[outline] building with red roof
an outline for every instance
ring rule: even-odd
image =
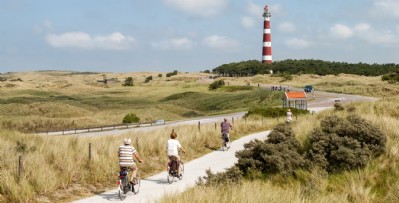
[[[307,110],[307,96],[305,92],[285,92],[285,93],[282,99],[282,104],[283,108],[295,108],[300,109]]]

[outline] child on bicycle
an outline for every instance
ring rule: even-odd
[[[122,170],[122,168],[127,168],[132,171],[132,174],[130,180],[130,184],[134,184],[135,179],[138,169],[138,168],[134,161],[133,156],[137,159],[139,163],[142,163],[143,161],[140,157],[136,150],[132,145],[131,147],[131,139],[125,137],[124,141],[124,145],[120,146],[118,152],[120,170]]]
[[[174,128],[170,136],[171,140],[170,138],[167,142],[167,155],[170,161],[174,158],[178,159],[177,160],[177,175],[180,176],[180,169],[179,164],[180,166],[181,159],[178,152],[179,152],[180,149],[184,154],[185,152],[185,151],[178,140],[176,140],[177,135],[174,131]]]

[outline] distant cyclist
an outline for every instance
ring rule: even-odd
[[[170,136],[171,140],[170,138],[167,142],[167,154],[170,161],[174,158],[176,158],[177,162],[177,170],[178,178],[180,175],[180,169],[179,164],[180,166],[181,159],[179,155],[179,150],[181,150],[184,154],[185,152],[185,151],[178,140],[176,140],[177,134],[176,134],[173,129],[172,132]]]
[[[233,127],[230,123],[225,117],[224,120],[221,124],[221,128],[222,138],[226,143],[227,148],[230,148],[230,140],[229,135],[230,129],[233,129]]]
[[[120,146],[118,151],[119,161],[120,170],[122,170],[122,168],[127,168],[131,170],[132,172],[131,176],[130,181],[131,184],[135,184],[135,179],[138,169],[138,168],[134,161],[133,156],[138,160],[138,162],[142,163],[143,161],[140,157],[136,150],[132,145],[131,147],[131,139],[125,137],[124,141],[124,145]]]

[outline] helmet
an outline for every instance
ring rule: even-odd
[[[131,139],[129,138],[125,138],[124,141],[125,146],[126,145],[130,145],[131,143]]]

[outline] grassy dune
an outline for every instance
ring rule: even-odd
[[[336,114],[343,116],[355,112],[381,129],[386,135],[388,139],[386,153],[374,161],[365,168],[354,171],[348,171],[343,173],[330,175],[316,170],[308,172],[302,171],[298,171],[296,177],[285,177],[277,175],[273,176],[267,176],[262,180],[246,180],[240,185],[212,187],[206,187],[202,186],[191,189],[182,194],[171,194],[164,198],[161,202],[184,202],[188,201],[193,202],[399,202],[399,168],[397,167],[399,163],[399,131],[396,129],[399,124],[399,97],[395,97],[378,101],[374,103],[360,103],[352,104],[347,107],[352,112],[344,111],[337,111],[332,110],[318,114],[315,116],[309,115],[301,117],[293,123],[293,129],[298,139],[303,143],[310,131],[314,128],[319,125],[320,120],[329,115]]]
[[[0,127],[8,129],[17,129],[24,132],[38,132],[79,128],[94,127],[121,123],[124,116],[128,113],[134,113],[140,117],[142,122],[148,122],[160,119],[167,120],[176,120],[199,116],[235,112],[245,110],[250,106],[263,105],[275,105],[280,96],[280,93],[272,93],[254,87],[242,88],[227,87],[214,91],[208,91],[209,80],[203,78],[204,74],[181,74],[171,77],[157,77],[158,73],[128,73],[124,74],[102,73],[83,73],[52,71],[17,73],[9,74],[7,78],[22,78],[23,81],[5,82],[0,83],[0,91],[2,95],[0,99]],[[104,75],[108,78],[117,78],[121,81],[128,77],[133,76],[135,87],[123,87],[121,82],[109,82],[105,84],[96,81],[103,80]],[[152,74],[153,80],[148,83],[144,83],[144,79]],[[172,98],[181,95],[177,100]],[[9,87],[10,83],[15,86]]]
[[[243,89],[227,87],[216,91],[208,91],[209,80],[202,77],[208,74],[181,74],[168,78],[157,78],[158,73],[80,73],[53,71],[27,73],[13,73],[8,76],[14,78],[22,78],[23,82],[0,82],[0,88],[0,137],[1,167],[0,202],[42,202],[67,201],[78,197],[100,192],[116,185],[117,160],[116,151],[125,136],[132,138],[145,162],[139,166],[144,177],[164,170],[165,158],[164,145],[172,128],[151,131],[144,133],[97,137],[51,137],[30,135],[7,129],[18,129],[22,131],[34,131],[40,129],[56,129],[93,126],[120,123],[125,114],[131,112],[136,113],[143,121],[159,119],[173,120],[196,116],[247,110],[249,106],[264,105],[276,105],[273,101],[281,96],[266,93],[256,88]],[[355,112],[380,127],[388,137],[388,150],[384,155],[362,170],[329,176],[316,171],[310,173],[302,172],[298,179],[281,177],[267,177],[263,180],[247,180],[240,186],[224,188],[210,188],[198,187],[179,195],[171,195],[162,201],[169,202],[236,202],[276,202],[280,200],[290,202],[399,202],[399,170],[397,166],[399,158],[398,134],[399,98],[393,95],[399,91],[398,87],[381,82],[377,77],[365,77],[345,75],[323,77],[308,75],[302,75],[282,84],[301,87],[305,84],[314,84],[317,90],[327,90],[355,94],[385,97],[371,105],[367,103],[352,104]],[[219,129],[215,130],[213,123],[202,127],[199,133],[196,125],[176,127],[178,138],[188,151],[183,157],[184,160],[190,160],[207,153],[220,146]],[[272,129],[277,121],[253,117],[249,119],[236,121],[232,137],[234,139],[253,132]],[[330,111],[321,114],[301,116],[293,124],[294,131],[301,142],[305,140],[309,132],[326,116],[335,113]],[[224,78],[229,85],[252,83],[279,84],[281,79],[266,75],[247,78]],[[122,87],[120,83],[101,84],[95,81],[103,79],[104,75],[108,78],[122,79],[132,76],[135,82],[135,87]],[[19,155],[23,155],[24,173],[20,179],[17,174],[17,164]],[[88,160],[88,144],[92,142],[92,161]],[[144,78],[151,75],[155,79],[149,83],[144,83]],[[257,195],[252,195],[254,190],[259,191],[259,201]],[[338,86],[335,81],[343,81]],[[338,114],[348,114],[343,111]]]

